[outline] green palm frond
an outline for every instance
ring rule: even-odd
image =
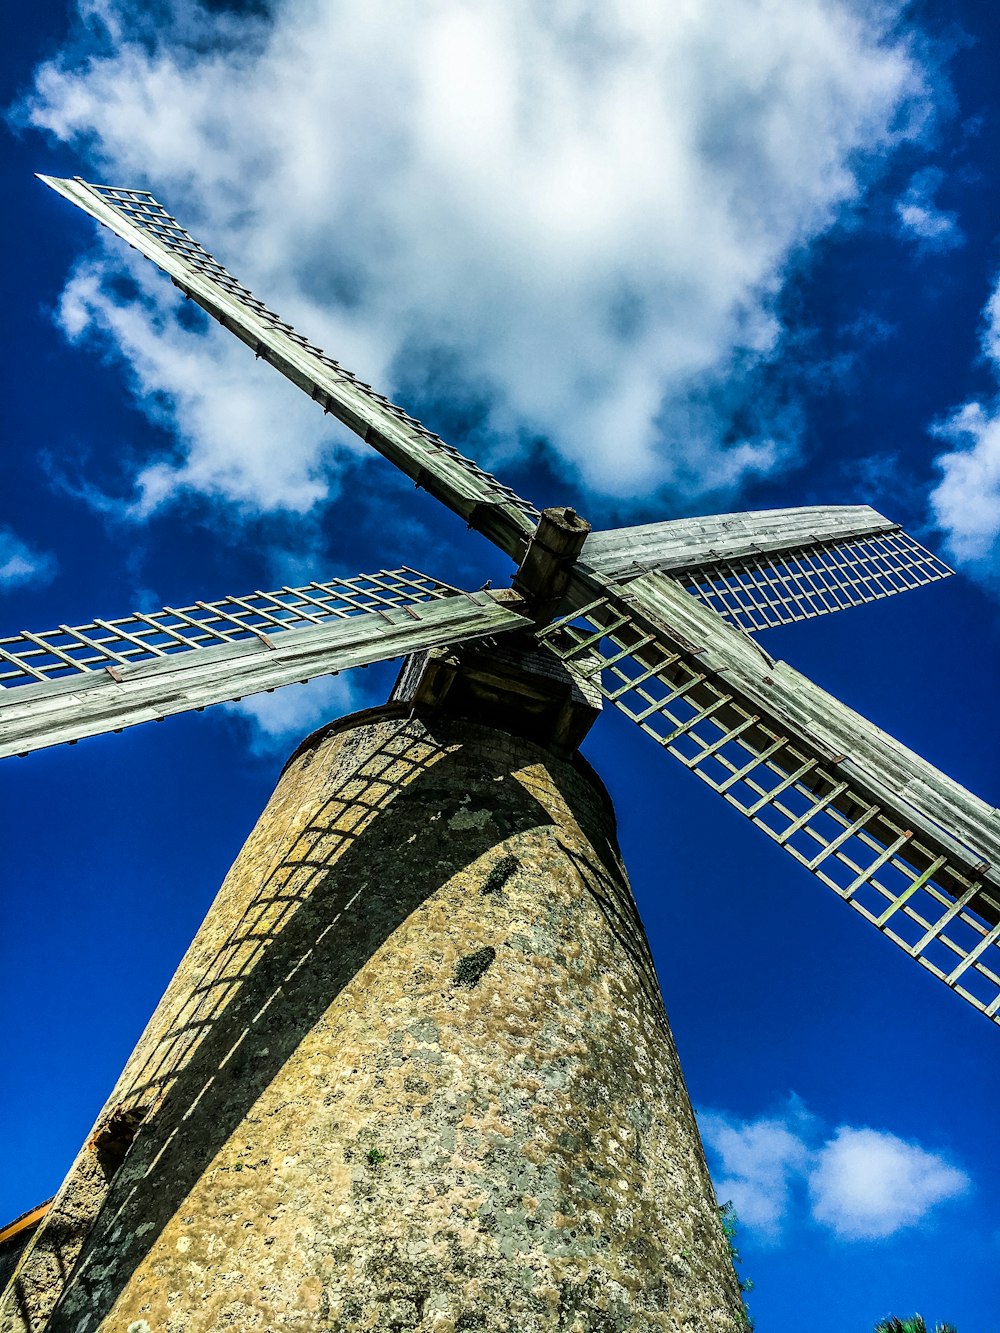
[[[902,1319],[892,1316],[880,1321],[875,1327],[873,1333],[929,1333],[925,1320],[921,1315],[916,1314],[908,1319]],[[935,1325],[934,1333],[957,1333],[955,1326],[949,1323],[940,1323]]]

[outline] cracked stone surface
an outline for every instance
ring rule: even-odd
[[[199,1333],[203,1330],[438,1330],[566,1330],[570,1333],[737,1330],[742,1306],[649,954],[618,853],[611,804],[583,762],[561,762],[528,740],[446,717],[409,718],[387,708],[319,732],[294,755],[101,1115],[129,1125],[128,1111],[145,1114],[130,1150],[109,1177],[91,1143],[81,1154],[1,1307],[0,1329],[57,1333]]]

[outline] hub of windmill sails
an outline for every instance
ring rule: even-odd
[[[572,672],[528,632],[424,651],[407,658],[391,696],[391,704],[410,703],[416,711],[446,708],[450,713],[530,738],[565,758],[579,747],[601,709],[601,696],[596,686],[578,671]],[[572,569],[591,527],[570,508],[551,508],[544,511],[513,582],[512,595],[526,604],[536,625],[548,623],[559,609],[568,588]]]

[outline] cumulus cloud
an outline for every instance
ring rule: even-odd
[[[832,1232],[838,1240],[884,1239],[927,1220],[938,1205],[960,1197],[972,1187],[968,1175],[941,1155],[886,1131],[867,1127],[839,1126],[832,1134],[793,1096],[777,1115],[745,1120],[721,1111],[701,1111],[698,1117],[719,1199],[731,1199],[741,1223],[765,1244],[776,1244],[791,1213],[807,1209],[814,1223]]]
[[[326,676],[316,678],[304,685],[287,686],[270,693],[262,693],[222,705],[223,710],[249,725],[249,741],[252,752],[263,757],[282,752],[321,725],[365,705],[360,696],[358,684],[351,678]]]
[[[705,1145],[721,1165],[715,1176],[716,1193],[720,1199],[731,1200],[741,1223],[767,1241],[778,1237],[790,1204],[792,1182],[808,1168],[809,1151],[796,1129],[784,1118],[764,1118],[754,1121],[741,1121],[723,1113],[710,1111],[699,1114],[699,1124]]]
[[[914,175],[905,194],[896,202],[896,215],[901,233],[915,241],[921,249],[928,251],[943,251],[953,249],[964,243],[964,237],[959,227],[956,213],[937,208],[934,197],[943,182],[943,173],[936,169],[927,169]]]
[[[865,1128],[841,1127],[819,1151],[808,1180],[814,1220],[831,1229],[838,1238],[852,1240],[884,1238],[922,1221],[937,1204],[964,1194],[971,1184],[967,1175],[938,1156],[886,1132]]]
[[[280,0],[264,16],[181,1],[86,0],[86,39],[42,67],[20,118],[78,149],[102,176],[148,186],[277,310],[353,368],[422,412],[456,399],[478,413],[476,447],[498,467],[507,453],[542,438],[582,484],[626,497],[669,485],[681,498],[735,489],[750,475],[771,471],[795,452],[797,415],[768,401],[760,373],[783,349],[777,305],[784,280],[808,246],[861,197],[871,173],[901,141],[918,135],[932,96],[914,48],[898,31],[903,4],[862,5],[859,0],[800,0],[794,7],[728,0],[708,5],[490,0],[473,7],[456,0],[379,11],[378,7]],[[330,479],[329,435],[300,416],[274,376],[254,368],[244,349],[210,341],[176,316],[166,287],[129,294],[113,281],[118,259],[101,258],[76,273],[61,307],[65,328],[98,334],[130,364],[137,394],[177,430],[178,454],[142,465],[134,504],[140,516],[188,487],[258,508],[307,506]]]
[[[935,433],[954,447],[935,459],[942,477],[930,497],[932,512],[938,526],[944,531],[952,558],[980,580],[995,586],[1000,585],[1000,392],[989,399],[968,401],[935,428]],[[1000,381],[1000,280],[984,310],[984,325],[981,342],[982,352],[996,380]]]
[[[249,512],[278,508],[304,513],[330,493],[330,481],[322,459],[331,435],[322,416],[302,393],[279,377],[247,374],[246,348],[214,326],[198,337],[182,322],[186,315],[148,265],[129,259],[137,294],[125,301],[116,292],[114,279],[120,264],[111,256],[79,264],[62,293],[57,313],[58,323],[72,342],[93,335],[116,348],[125,361],[134,391],[152,420],[176,433],[178,458],[159,458],[141,465],[134,479],[135,496],[125,507],[128,516],[143,519],[177,491],[188,490],[213,498],[222,498]]]
[[[50,581],[55,573],[56,564],[53,555],[33,550],[8,527],[0,527],[0,592],[31,584],[44,584]]]

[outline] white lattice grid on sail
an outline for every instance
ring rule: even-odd
[[[230,274],[147,192],[124,188],[87,183],[87,187],[127,219],[149,233],[200,274],[209,279],[272,327],[285,335],[319,360],[340,378],[359,389],[422,439],[431,449],[445,454],[534,522],[539,516],[536,508],[403,410],[309,341],[275,314]]]
[[[691,594],[731,623],[751,632],[857,606],[909,590],[949,576],[951,568],[901,530],[864,538],[816,543],[778,554],[768,553],[717,563],[672,575]]]
[[[210,647],[253,638],[266,642],[274,635],[368,612],[392,620],[391,611],[419,618],[408,607],[427,600],[460,595],[461,591],[407,567],[269,592],[262,591],[145,614],[139,613],[112,620],[97,620],[75,627],[65,625],[37,634],[26,632],[0,639],[0,688],[9,688],[104,669],[114,672],[117,668],[194,649]]]
[[[1000,905],[993,891],[924,835],[907,829],[892,811],[881,808],[826,762],[760,715],[699,668],[696,655],[670,649],[603,599],[541,632],[543,640],[565,662],[598,685],[603,695],[890,939],[989,1018],[1000,1024]]]

